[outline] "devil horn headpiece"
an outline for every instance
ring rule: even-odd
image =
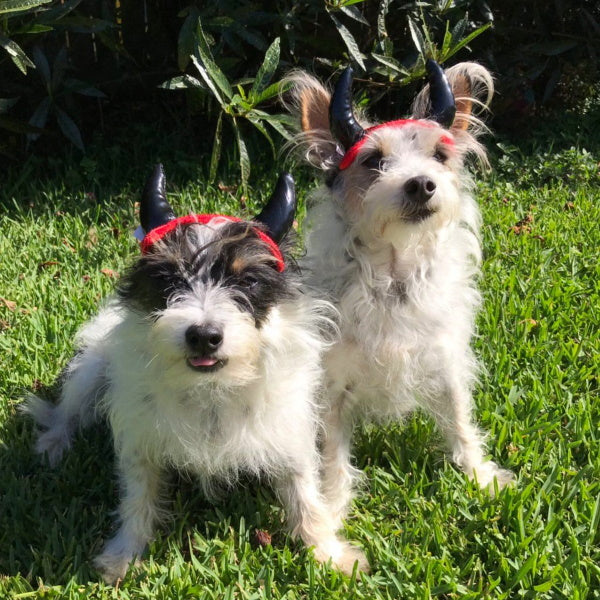
[[[166,198],[165,185],[165,177],[163,165],[159,163],[155,167],[147,181],[144,188],[140,205],[140,223],[145,233],[149,233],[152,230],[176,218],[174,213]]]
[[[294,181],[292,177],[289,173],[282,173],[279,177],[272,195],[268,202],[261,212],[253,219],[265,225],[269,235],[276,243],[280,243],[283,238],[290,228],[294,220],[296,209],[296,199]]]
[[[330,102],[329,113],[331,126],[331,130],[334,136],[341,144],[346,151],[348,149],[365,135],[365,131],[355,119],[352,108],[352,97],[351,90],[353,75],[353,69],[348,65],[336,83],[335,89]]]
[[[429,117],[444,127],[449,128],[453,123],[456,111],[455,100],[447,78],[443,70],[437,62],[429,58],[426,62],[426,69],[428,76],[429,83],[431,108]]]

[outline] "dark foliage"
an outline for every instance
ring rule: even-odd
[[[600,6],[593,0],[555,0],[550,8],[546,2],[461,0],[399,3],[391,0],[268,0],[260,3],[254,0],[145,0],[141,2],[107,0],[0,0],[0,153],[15,159],[27,152],[49,152],[67,140],[81,150],[97,130],[108,135],[130,123],[164,121],[183,129],[199,121],[212,143],[211,178],[216,173],[224,137],[230,136],[238,152],[243,184],[249,179],[251,161],[245,140],[249,132],[259,131],[273,150],[282,144],[271,135],[286,135],[290,124],[273,110],[279,90],[278,80],[287,69],[299,65],[327,79],[341,66],[351,63],[356,71],[356,98],[371,98],[370,111],[383,117],[403,114],[424,73],[424,61],[430,56],[447,65],[462,60],[479,60],[496,72],[500,92],[493,108],[499,125],[507,128],[547,109],[580,109],[593,93],[598,77],[598,57],[600,50]]]

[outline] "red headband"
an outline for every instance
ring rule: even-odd
[[[239,218],[231,216],[215,214],[197,214],[195,215],[189,215],[173,219],[162,225],[151,230],[143,239],[141,243],[141,250],[143,254],[147,253],[153,244],[180,225],[192,224],[196,223],[205,225],[214,219],[222,219],[233,222],[244,222]],[[281,252],[277,244],[265,233],[258,228],[253,227],[259,238],[268,245],[270,250],[276,261],[276,268],[281,273],[285,268],[284,260]]]
[[[353,161],[371,133],[377,130],[389,127],[400,128],[410,124],[428,128],[440,127],[437,123],[429,121],[413,119],[401,119],[384,123],[365,129],[365,135],[347,150],[339,166],[340,171],[348,168]],[[454,145],[454,140],[449,135],[443,135],[441,139],[442,142],[449,145]]]

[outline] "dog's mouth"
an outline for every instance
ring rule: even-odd
[[[219,359],[213,356],[192,356],[187,358],[187,363],[189,367],[198,372],[205,373],[209,373],[218,371],[226,365],[228,359]]]
[[[403,219],[412,223],[418,223],[427,219],[437,212],[436,210],[424,207],[421,207],[410,211],[403,215]]]

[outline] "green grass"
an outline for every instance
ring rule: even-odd
[[[300,599],[555,598],[600,598],[600,402],[598,397],[600,293],[600,182],[597,159],[583,150],[599,149],[598,138],[579,137],[576,150],[563,143],[547,152],[548,136],[523,151],[513,147],[495,153],[493,174],[479,184],[478,193],[484,214],[484,303],[476,346],[486,368],[476,395],[478,420],[489,433],[490,454],[517,474],[517,485],[493,498],[472,484],[446,460],[431,422],[418,414],[403,424],[357,431],[356,462],[368,475],[346,528],[347,536],[364,546],[374,571],[357,582],[313,561],[310,552],[284,533],[281,510],[270,491],[250,481],[216,505],[207,502],[193,483],[173,477],[173,519],[153,543],[141,567],[131,572],[117,590],[101,582],[89,563],[110,531],[117,495],[110,442],[103,426],[80,437],[64,462],[51,472],[32,453],[32,425],[15,411],[25,391],[51,385],[70,356],[75,331],[114,286],[116,276],[136,253],[134,203],[152,162],[161,157],[168,170],[172,203],[179,209],[251,214],[267,195],[276,177],[275,167],[254,174],[254,193],[245,211],[235,195],[203,183],[208,161],[182,151],[177,139],[131,132],[114,142],[97,141],[84,160],[74,155],[48,162],[34,159],[7,172],[0,187],[0,404],[0,598]],[[266,529],[274,536],[271,547],[255,547],[254,530]],[[315,181],[298,169],[302,200]],[[234,181],[234,173],[224,173],[224,181]]]

